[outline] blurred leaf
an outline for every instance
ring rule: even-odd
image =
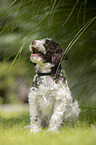
[[[31,64],[29,59],[30,55],[29,50],[29,45],[32,40],[36,39],[40,39],[48,37],[58,42],[65,51],[68,47],[68,53],[69,57],[68,61],[63,61],[63,68],[65,71],[68,78],[68,82],[73,94],[74,98],[78,99],[82,105],[86,104],[90,104],[96,105],[96,48],[95,50],[96,44],[96,39],[95,41],[96,33],[96,18],[95,7],[96,3],[95,0],[90,1],[84,0],[83,1],[77,0],[63,1],[65,0],[53,0],[49,1],[49,0],[44,1],[34,0],[6,0],[1,0],[0,3],[0,62],[10,62],[10,66],[8,64],[8,70],[6,73],[6,79],[13,70],[15,71],[18,67],[18,61],[22,64],[24,63],[28,70],[26,75],[26,70],[22,77],[25,78],[29,77],[31,81],[34,73],[34,69],[32,64]],[[23,65],[18,69],[18,72],[23,70]],[[15,64],[17,64],[16,66],[15,68]],[[10,71],[9,70],[10,67]]]

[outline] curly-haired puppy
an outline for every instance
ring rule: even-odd
[[[37,132],[43,128],[41,127],[47,127],[49,132],[50,131],[58,131],[58,129],[61,125],[66,123],[67,122],[74,123],[79,116],[80,111],[79,106],[77,100],[73,101],[69,87],[68,88],[66,77],[62,69],[60,62],[61,62],[61,58],[64,56],[64,52],[56,42],[50,39],[46,38],[45,39],[32,41],[30,45],[30,50],[32,53],[30,57],[30,59],[35,65],[36,71],[36,75],[34,76],[33,85],[31,89],[30,90],[29,96],[30,118],[31,122],[30,124],[31,132]],[[57,70],[58,68],[58,72],[56,72]]]

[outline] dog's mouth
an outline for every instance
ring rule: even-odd
[[[43,40],[36,40],[32,41],[29,47],[30,47],[30,51],[32,52],[31,56],[38,56],[43,57],[45,54],[46,53],[44,45],[45,41],[45,39],[41,39]]]
[[[30,49],[31,53],[32,51],[31,56],[38,56],[36,57],[40,56],[44,56],[43,52],[39,51],[38,48],[37,48],[34,46],[33,45]]]

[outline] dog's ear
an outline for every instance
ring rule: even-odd
[[[63,60],[64,58],[65,60],[64,51],[60,51],[62,52],[54,52],[54,53],[51,58],[52,63],[56,65],[58,65],[61,59]]]
[[[62,49],[58,49],[61,51],[58,51],[54,52],[54,53],[51,58],[52,63],[56,65],[58,65],[61,60],[65,60],[68,59],[68,55],[66,55]]]

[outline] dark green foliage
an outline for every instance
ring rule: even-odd
[[[71,87],[72,93],[75,98],[79,100],[80,104],[85,105],[85,104],[90,105],[96,105],[96,65],[96,50],[95,45],[96,47],[95,41],[96,33],[95,26],[96,22],[95,11],[95,0],[90,1],[84,0],[83,1],[77,0],[63,1],[65,0],[45,0],[47,1],[41,0],[42,1],[36,0],[20,0],[16,1],[10,0],[1,0],[0,3],[1,8],[0,9],[0,61],[1,59],[0,66],[7,61],[9,65],[8,69],[5,69],[6,73],[0,76],[1,81],[6,75],[6,79],[2,81],[4,83],[9,76],[8,74],[12,73],[12,71],[17,72],[18,64],[19,63],[21,67],[18,71],[23,70],[27,65],[27,70],[19,76],[22,76],[21,82],[26,78],[31,79],[32,82],[33,66],[30,62],[29,57],[30,56],[29,49],[29,45],[32,40],[36,39],[40,39],[48,37],[51,38],[59,43],[62,49],[66,50],[67,47],[70,42],[78,32],[81,28],[93,19],[95,19],[82,34],[73,46],[68,53],[69,56],[67,60],[63,62],[63,67],[65,71],[68,78],[68,82],[70,87]],[[4,84],[3,88],[0,87],[0,91],[6,90],[6,85]],[[9,86],[14,90],[13,85],[9,82]],[[25,66],[22,67],[22,62]],[[17,66],[14,68],[15,64]],[[17,98],[15,96],[14,100]],[[11,91],[10,94],[11,96]]]

